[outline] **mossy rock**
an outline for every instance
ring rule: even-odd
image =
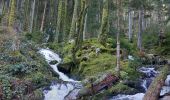
[[[115,95],[120,94],[135,94],[137,91],[135,89],[131,88],[126,85],[125,85],[122,83],[118,83],[118,84],[113,86],[113,87],[108,90],[109,92]]]
[[[98,56],[91,58],[90,59],[90,56],[88,61],[82,61],[80,64],[79,71],[80,71],[82,75],[87,76],[94,76],[100,73],[104,73],[110,70],[110,69],[114,69],[115,65],[116,57],[112,55],[105,53],[103,54],[99,54]]]

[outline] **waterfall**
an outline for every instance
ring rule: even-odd
[[[147,90],[147,80],[143,80],[142,85],[141,85],[144,89],[146,93]]]
[[[138,93],[134,95],[120,95],[112,97],[110,100],[142,100],[144,96],[144,93]]]
[[[42,49],[38,52],[43,55],[48,63],[51,67],[59,76],[59,78],[64,82],[68,82],[65,84],[59,83],[53,84],[50,86],[51,90],[44,90],[44,94],[45,96],[44,100],[65,100],[66,96],[69,96],[67,95],[71,94],[71,98],[70,96],[69,99],[76,99],[76,95],[77,95],[79,89],[78,88],[76,92],[75,93],[75,89],[77,86],[81,87],[80,81],[76,81],[72,79],[71,79],[66,75],[58,70],[57,66],[61,63],[62,59],[59,56],[59,55],[48,49]],[[50,65],[49,63],[52,61],[56,61],[54,60],[58,61],[58,63],[54,65]]]
[[[148,88],[148,86],[149,86],[151,82],[158,73],[158,72],[154,70],[156,69],[152,67],[148,68],[150,67],[140,67],[138,71],[145,74],[145,78],[143,80],[142,78],[141,86],[145,91],[146,92]],[[134,95],[126,95],[120,94],[111,98],[110,100],[142,100],[144,96],[144,93],[138,93]]]

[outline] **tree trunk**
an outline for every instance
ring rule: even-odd
[[[65,0],[64,5],[64,17],[63,15],[64,19],[63,26],[64,24],[63,28],[63,32],[64,36],[63,34],[64,38],[63,36],[64,40],[67,40],[68,38],[69,33],[68,35],[69,31],[69,25],[68,12],[68,0]]]
[[[108,31],[108,24],[109,26],[108,19],[109,15],[108,17],[109,13],[109,0],[103,0],[103,9],[102,20],[100,32],[99,37],[99,42],[104,46],[106,46],[106,41],[109,29]]]
[[[76,27],[77,30],[75,34],[74,33],[75,38],[75,42],[72,52],[73,55],[72,56],[74,64],[77,65],[76,52],[81,48],[83,40],[83,33],[84,25],[85,17],[87,10],[87,6],[85,6],[86,2],[87,1],[82,0],[81,3],[81,12],[79,16],[79,18],[77,22]]]
[[[121,5],[120,7],[121,3],[121,0],[117,0],[118,9],[117,10],[117,19],[118,17],[117,22],[117,49],[116,47],[117,52],[117,56],[116,65],[116,70],[115,68],[118,78],[120,75],[120,27],[121,29],[120,22],[120,15],[121,17],[120,11],[121,7],[120,9]]]
[[[142,31],[142,10],[140,8],[139,13],[139,18],[138,27],[139,25],[138,34],[138,41],[137,45],[139,50],[142,51],[142,35],[141,37]]]
[[[149,88],[146,93],[143,99],[144,100],[159,100],[160,93],[161,89],[164,84],[165,81],[170,69],[169,70],[170,66],[168,65],[166,65],[162,70],[160,74],[155,78],[149,87]]]
[[[63,37],[62,36],[61,32],[62,33],[63,20],[61,19],[64,17],[63,14],[64,16],[63,11],[63,7],[64,9],[63,4],[64,4],[63,0],[59,0],[58,11],[57,23],[56,34],[55,41],[57,42],[61,42]]]
[[[74,9],[73,14],[72,21],[69,34],[69,38],[70,40],[73,36],[73,35],[76,31],[76,21],[78,18],[77,19],[78,15],[78,2],[80,1],[77,0],[73,0],[75,1],[74,5]]]
[[[15,18],[15,6],[16,0],[11,0],[10,9],[9,17],[9,21],[8,25],[11,26],[15,25],[14,24]]]
[[[84,28],[83,31],[84,29],[83,34],[83,40],[87,39],[86,38],[87,28],[87,12],[85,16]]]
[[[30,26],[30,31],[29,31],[31,34],[33,27],[34,16],[35,8],[35,2],[37,1],[34,0],[32,6],[31,21]]]
[[[128,11],[129,15],[128,18],[129,16],[129,32],[128,33],[129,37],[129,41],[132,42],[132,22],[133,24],[132,20],[133,22],[132,16],[132,12],[130,8],[129,9],[129,13]]]
[[[40,31],[43,32],[44,25],[46,12],[47,2],[46,0],[45,3],[44,10],[42,18]]]

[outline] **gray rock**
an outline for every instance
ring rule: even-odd
[[[49,62],[50,65],[54,65],[58,63],[58,61],[54,60]]]

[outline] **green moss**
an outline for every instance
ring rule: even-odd
[[[80,65],[80,72],[82,72],[82,75],[89,76],[91,76],[96,75],[100,73],[104,73],[114,69],[115,65],[116,57],[112,55],[105,53],[103,54],[99,54],[99,55],[95,57],[89,58],[89,60],[85,62],[86,61],[81,62]]]
[[[119,93],[123,94],[127,94],[134,91],[134,89],[129,87],[128,86],[121,83],[119,83],[117,84],[108,90],[110,94],[111,93],[114,93],[119,94]]]
[[[63,63],[67,63],[72,62],[72,58],[71,55],[68,55],[63,58]]]
[[[37,32],[31,33],[26,33],[25,35],[26,39],[34,41],[36,43],[42,43],[44,39],[44,34],[42,32],[38,31]]]
[[[139,78],[140,74],[141,75],[137,70],[137,67],[139,67],[135,64],[136,62],[133,63],[129,61],[130,62],[127,61],[123,62],[122,60],[121,65],[121,71],[122,69],[121,74],[121,78],[124,79],[137,80],[135,79]]]

